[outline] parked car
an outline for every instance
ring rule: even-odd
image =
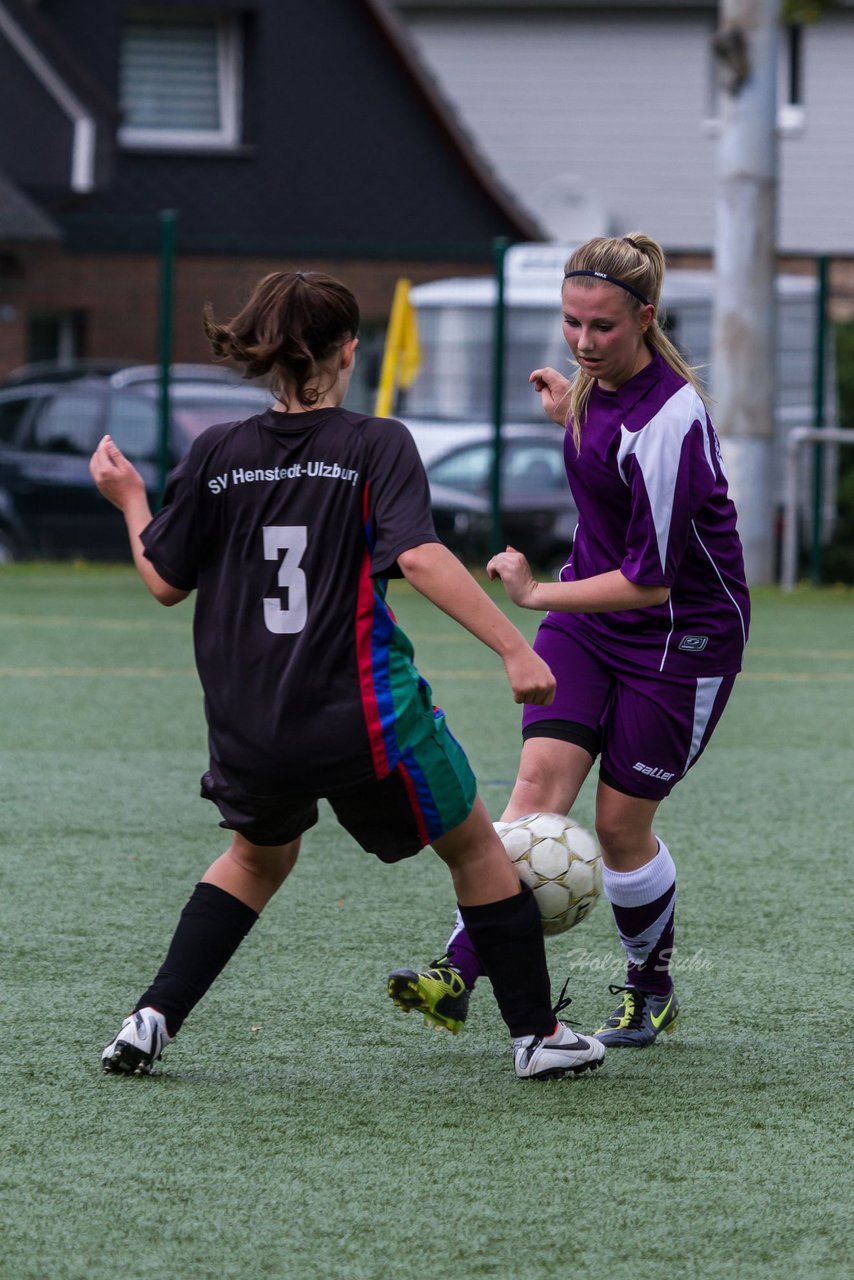
[[[563,432],[557,428],[535,428],[511,427],[504,435],[502,453],[501,514],[501,545],[509,544],[526,554],[532,565],[555,571],[568,557],[578,516],[566,479],[563,449]],[[429,461],[426,468],[430,485],[432,510],[438,536],[465,562],[484,564],[490,553],[492,521],[491,483],[494,447],[491,434],[484,433],[480,440],[469,440]]]
[[[126,559],[129,555],[124,523],[120,513],[97,492],[88,470],[89,457],[106,431],[140,471],[153,497],[158,484],[160,370],[155,366],[114,367],[99,362],[64,368],[34,366],[10,377],[0,387],[0,562],[23,557],[56,558]],[[199,365],[175,365],[171,372],[171,426],[169,444],[169,466],[180,460],[198,434],[213,423],[247,418],[272,404],[270,394],[223,367]]]

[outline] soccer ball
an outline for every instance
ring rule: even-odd
[[[601,853],[595,837],[580,825],[562,815],[550,813],[533,813],[506,823],[496,822],[495,828],[522,882],[531,888],[541,914],[544,934],[549,936],[559,934],[575,926],[591,911],[602,891]]]

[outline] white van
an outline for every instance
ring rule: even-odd
[[[412,288],[411,298],[417,312],[423,362],[420,374],[407,393],[399,415],[412,432],[423,459],[428,465],[455,445],[484,437],[492,431],[495,310],[498,292],[495,277],[447,278]],[[503,423],[512,426],[544,423],[540,400],[527,381],[532,368],[548,365],[569,373],[573,365],[561,331],[560,294],[564,264],[572,248],[558,245],[517,245],[508,250],[505,262],[505,362]],[[776,447],[774,453],[774,492],[782,508],[786,434],[792,427],[814,424],[815,371],[818,289],[815,277],[780,274],[777,281]],[[662,297],[664,328],[704,382],[709,383],[712,335],[713,272],[674,269],[667,272]],[[832,344],[827,341],[825,426],[836,425],[836,394]],[[825,447],[825,504],[835,492],[836,457],[831,447]],[[804,477],[804,504],[809,502],[809,476]]]

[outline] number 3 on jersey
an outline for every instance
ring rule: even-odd
[[[299,566],[307,545],[307,530],[305,526],[265,526],[263,530],[265,560],[281,560],[278,572],[278,586],[287,590],[288,608],[283,608],[280,598],[264,598],[264,621],[268,630],[276,634],[296,634],[304,628],[307,618],[306,576]]]

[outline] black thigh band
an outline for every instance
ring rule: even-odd
[[[572,743],[581,747],[595,760],[601,749],[601,731],[575,721],[559,720],[537,720],[522,729],[523,742],[533,738],[549,738]]]

